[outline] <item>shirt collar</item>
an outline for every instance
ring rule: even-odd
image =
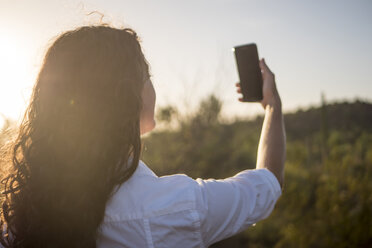
[[[137,168],[134,174],[137,176],[144,175],[148,175],[157,177],[157,176],[145,163],[141,160],[139,160],[139,163]]]

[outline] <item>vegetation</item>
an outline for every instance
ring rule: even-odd
[[[285,114],[285,121],[287,136],[287,158],[284,191],[270,217],[242,233],[213,245],[213,247],[372,247],[372,103],[359,101],[327,104],[323,101],[322,106]],[[175,107],[169,106],[158,110],[157,121],[166,128],[150,133],[144,140],[144,149],[142,158],[159,176],[176,173],[184,173],[194,178],[224,178],[235,174],[242,170],[255,167],[257,148],[263,117],[258,115],[254,120],[236,120],[231,123],[224,122],[220,115],[222,104],[219,99],[212,95],[200,103],[199,110],[192,115],[181,116]],[[7,122],[0,135],[0,145],[4,144],[10,137],[11,122]]]

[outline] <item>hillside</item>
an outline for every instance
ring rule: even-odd
[[[334,103],[326,105],[325,108],[326,114],[324,120],[322,116],[323,107],[313,108],[303,111],[299,111],[285,115],[285,121],[287,133],[290,139],[302,139],[306,137],[311,136],[322,130],[322,125],[325,120],[329,130],[334,130],[347,132],[352,131],[361,131],[372,132],[372,103],[357,101],[352,103],[348,102]]]

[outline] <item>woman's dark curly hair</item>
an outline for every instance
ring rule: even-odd
[[[100,224],[103,221],[106,203],[115,191],[115,187],[127,181],[137,168],[141,153],[140,124],[140,113],[142,109],[142,99],[141,95],[144,83],[150,76],[148,63],[141,50],[140,40],[135,31],[129,28],[118,29],[105,25],[81,27],[64,33],[57,38],[47,51],[27,108],[16,138],[11,147],[9,162],[11,169],[2,179],[4,201],[2,206],[1,225],[3,232],[0,239],[2,245],[6,247],[95,247]]]

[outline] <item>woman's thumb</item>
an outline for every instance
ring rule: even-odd
[[[259,62],[259,63],[261,70],[265,70],[267,66],[266,66],[264,58],[262,58]]]
[[[267,65],[264,58],[262,58],[260,62],[260,65],[261,69],[265,71],[266,72],[267,72],[271,73],[271,71]]]

